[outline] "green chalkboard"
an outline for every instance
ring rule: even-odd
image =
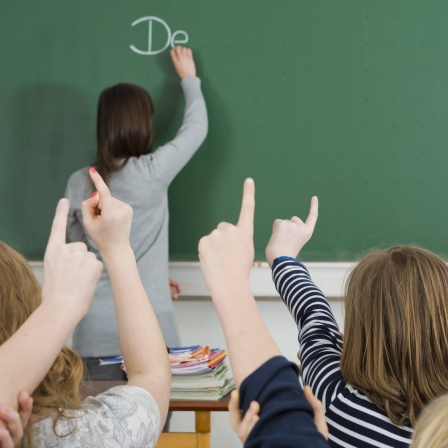
[[[54,208],[71,172],[94,161],[95,146],[95,112],[98,93],[106,86],[125,81],[145,86],[154,96],[156,144],[172,139],[180,123],[184,101],[165,46],[184,40],[193,48],[208,107],[210,126],[206,142],[170,188],[170,251],[172,260],[197,260],[197,240],[222,220],[237,220],[243,179],[248,176],[255,178],[257,190],[255,241],[257,259],[262,259],[273,220],[278,217],[306,216],[311,195],[320,197],[320,216],[314,238],[303,252],[304,259],[316,261],[353,260],[369,248],[400,243],[419,244],[446,255],[448,251],[448,26],[448,3],[444,0],[281,0],[229,0],[222,2],[206,0],[120,1],[116,0],[30,1],[0,3],[0,47],[2,64],[0,90],[0,238],[19,248],[31,259],[42,259]]]

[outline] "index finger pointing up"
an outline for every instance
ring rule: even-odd
[[[108,200],[111,196],[110,191],[106,184],[98,172],[93,168],[93,167],[89,169],[89,173],[94,185],[100,196],[100,198],[103,203]]]
[[[255,205],[255,185],[253,179],[247,178],[244,183],[243,192],[242,204],[238,222],[238,226],[248,231],[252,234],[253,232],[254,217]]]
[[[50,236],[48,242],[47,247],[51,245],[58,244],[65,244],[66,240],[66,236],[67,220],[70,204],[69,200],[63,197],[58,203],[52,225]]]
[[[308,216],[306,220],[306,224],[314,229],[318,216],[318,198],[314,195],[311,200],[310,211]]]

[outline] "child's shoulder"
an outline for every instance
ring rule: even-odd
[[[366,395],[347,383],[344,388],[340,392],[332,403],[333,411],[337,413],[341,411],[354,417],[360,416],[367,421],[381,421],[386,425],[395,426],[386,415],[384,411],[380,410]]]
[[[349,384],[345,384],[345,386],[338,396],[337,398],[343,402],[357,404],[355,405],[368,408],[372,407],[377,408],[370,400],[367,396]]]
[[[356,434],[356,438],[362,437],[366,442],[381,441],[386,446],[406,447],[410,445],[412,434],[412,428],[409,426],[397,426],[388,418],[386,414],[375,405],[367,396],[350,385],[346,385],[335,398],[331,403],[326,412],[326,416],[327,422],[330,428],[330,434],[337,435],[338,438],[347,442],[353,438],[353,434]]]
[[[68,180],[68,186],[73,185],[78,185],[82,183],[83,184],[88,181],[89,181],[89,177],[88,173],[89,167],[84,167],[76,171],[71,174]]]
[[[89,167],[85,167],[71,174],[68,180],[65,192],[65,196],[70,200],[72,207],[76,204],[80,207],[81,202],[93,192],[92,185],[90,181],[88,171]]]

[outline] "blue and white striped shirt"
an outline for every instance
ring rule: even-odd
[[[299,331],[300,356],[304,383],[310,386],[317,397],[322,401],[329,430],[329,443],[331,447],[369,448],[376,447],[406,448],[410,445],[413,431],[410,426],[397,426],[362,393],[345,383],[340,370],[340,361],[342,354],[342,338],[339,329],[327,300],[321,291],[313,282],[305,266],[291,257],[280,257],[273,262],[273,277],[276,288],[297,323]]]

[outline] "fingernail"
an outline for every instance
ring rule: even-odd
[[[4,405],[3,405],[0,407],[1,411],[2,411],[7,414],[11,414],[11,412],[10,408]]]
[[[96,171],[94,167],[91,167],[90,170],[92,173],[96,173]]]
[[[95,191],[91,196],[91,198],[97,195],[98,193]]]

